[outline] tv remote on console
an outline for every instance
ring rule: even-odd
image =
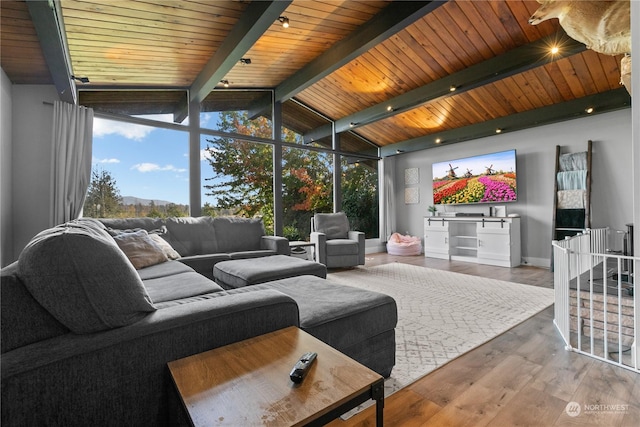
[[[314,352],[309,352],[302,355],[292,370],[290,374],[290,379],[295,383],[301,383],[315,360],[318,354]]]

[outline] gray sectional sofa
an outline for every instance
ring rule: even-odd
[[[115,235],[127,230],[138,230],[142,229],[150,233],[160,236],[170,244],[180,256],[179,261],[189,266],[199,273],[213,280],[213,266],[220,261],[261,257],[278,254],[283,255],[290,255],[289,241],[283,237],[266,235],[262,221],[258,218],[224,217],[215,217],[203,216],[199,217],[147,218],[99,219],[111,233]]]
[[[196,257],[199,267],[208,250],[220,255],[221,245],[203,240],[202,231],[182,231],[171,236],[173,221],[185,227],[197,222],[196,228],[212,219],[189,218],[150,224],[148,218],[117,223],[129,232],[117,234],[114,221],[77,220],[43,231],[31,240],[17,262],[1,270],[1,425],[6,426],[39,425],[56,426],[150,426],[171,424],[178,412],[167,368],[167,362],[292,325],[303,329],[385,376],[389,376],[395,362],[395,328],[397,317],[395,301],[386,295],[338,285],[314,276],[300,276],[226,291],[183,261],[168,259],[175,251],[191,248],[185,257]],[[159,260],[148,255],[142,247],[158,229],[176,239],[172,245],[157,244],[154,249],[163,253]],[[264,250],[256,240],[251,247],[223,246],[228,256]],[[214,218],[236,225],[243,220]],[[255,221],[245,220],[250,228]]]

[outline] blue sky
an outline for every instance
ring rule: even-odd
[[[189,176],[188,151],[188,132],[164,129],[96,118],[94,120],[92,169],[103,169],[109,171],[115,180],[121,196],[130,196],[147,199],[166,200],[174,203],[189,204],[188,180]],[[201,152],[202,178],[213,175],[204,156],[204,152]],[[201,117],[202,126],[206,126],[207,122],[211,120],[211,116]],[[213,204],[213,198],[202,195],[203,204],[208,201]],[[159,117],[154,115],[153,119],[172,120],[169,116]]]

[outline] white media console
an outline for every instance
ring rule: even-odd
[[[424,251],[425,257],[430,257],[479,263],[507,267],[520,266],[521,260],[520,218],[516,217],[424,217]]]

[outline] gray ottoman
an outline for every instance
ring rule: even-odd
[[[213,270],[214,281],[226,289],[237,288],[266,282],[281,279],[304,275],[311,275],[326,279],[327,270],[325,265],[315,262],[284,255],[274,255],[265,257],[224,261],[216,263]]]
[[[396,302],[393,298],[385,294],[338,284],[312,276],[301,276],[259,284],[256,288],[275,289],[293,298],[299,306],[300,328],[385,377],[389,376],[395,363],[395,329],[398,319]]]

